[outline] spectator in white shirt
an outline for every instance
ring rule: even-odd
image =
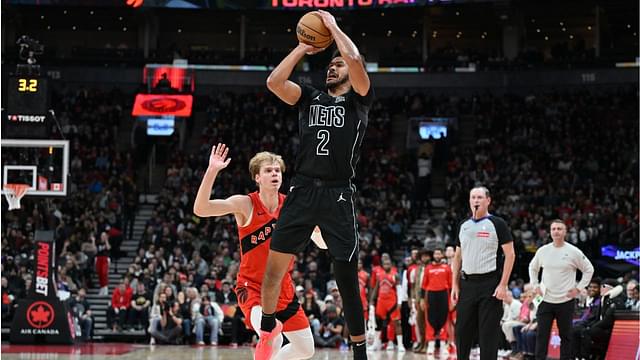
[[[518,299],[514,299],[511,291],[507,291],[506,297],[503,301],[503,316],[501,320],[501,327],[506,339],[510,344],[516,341],[513,332],[513,327],[520,325],[524,325],[524,323],[519,320],[520,312],[522,304]],[[508,355],[503,352],[502,356]]]
[[[627,299],[625,302],[625,309],[629,310],[640,311],[640,301],[639,284],[634,280],[632,280],[627,283],[626,289]]]

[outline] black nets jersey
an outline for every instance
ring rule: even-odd
[[[368,122],[368,115],[373,99],[373,90],[371,86],[366,96],[361,96],[352,89],[343,95],[334,97],[325,92],[306,85],[301,85],[302,93],[296,105],[299,109],[299,116],[298,120],[300,143],[300,147],[295,166],[296,173],[309,177],[327,180],[348,180],[355,177],[355,170],[359,159],[360,149]]]

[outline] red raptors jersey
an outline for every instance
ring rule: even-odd
[[[240,243],[241,258],[239,270],[237,277],[238,285],[254,288],[260,290],[266,266],[272,233],[276,226],[276,222],[278,218],[283,203],[286,196],[283,194],[279,194],[277,209],[271,214],[260,199],[258,191],[248,194],[252,202],[252,210],[251,219],[249,224],[238,228]],[[285,294],[293,294],[293,282],[288,273],[283,279],[281,285],[281,297]],[[293,258],[288,270],[291,271],[293,266]]]
[[[383,272],[378,274],[378,302],[391,302],[395,303],[397,300],[396,287],[397,283],[396,278],[396,274],[392,269],[389,273]]]
[[[369,275],[366,271],[362,270],[358,272],[358,277],[359,283],[360,295],[363,305],[367,305],[367,285],[369,277]]]
[[[452,285],[452,272],[450,267],[446,264],[437,264],[433,263],[426,266],[422,284],[422,289],[428,291],[441,291],[451,289]]]
[[[380,266],[373,266],[372,271],[370,279],[370,288],[374,289],[378,281],[378,279],[380,275],[385,273],[384,267]],[[397,268],[394,266],[392,266],[390,273],[394,275],[398,274],[397,273]]]

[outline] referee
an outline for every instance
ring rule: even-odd
[[[476,337],[480,340],[480,360],[496,360],[498,352],[500,322],[503,312],[502,301],[506,296],[507,286],[515,259],[515,255],[511,231],[503,219],[488,213],[488,208],[491,202],[489,190],[485,187],[476,187],[470,190],[469,202],[473,217],[462,222],[459,227],[452,269],[453,275],[451,299],[457,306],[456,336],[457,356],[458,360],[468,360],[471,348]],[[499,269],[499,251],[501,247],[505,257],[503,267]]]

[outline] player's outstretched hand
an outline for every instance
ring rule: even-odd
[[[219,171],[227,167],[231,160],[231,158],[227,159],[228,149],[225,144],[219,143],[217,146],[213,145],[209,161],[209,169]]]
[[[298,46],[302,48],[307,55],[314,55],[325,50],[327,48],[318,48],[308,44],[303,43],[299,43],[299,45]]]

